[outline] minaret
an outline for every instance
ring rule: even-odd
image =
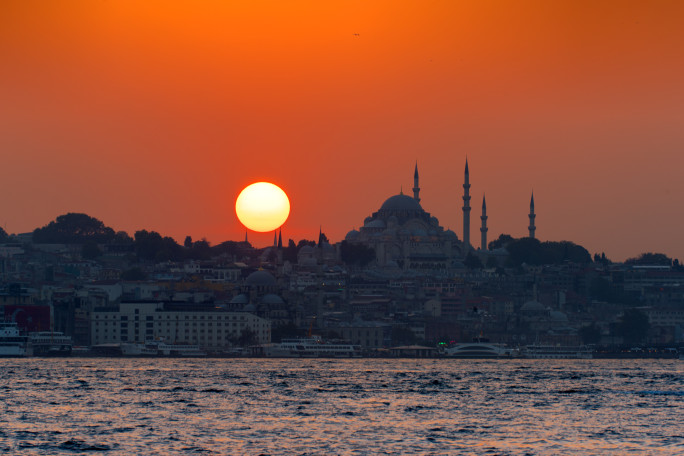
[[[419,203],[420,202],[419,191],[420,193],[419,181],[419,177],[417,165],[417,161],[416,160],[414,175],[414,185],[413,189],[414,195],[414,200]]]
[[[278,243],[277,245],[278,249],[282,249],[282,228],[280,228],[278,236]]]
[[[273,246],[274,248],[277,247],[277,231],[278,230],[274,231],[274,241]]]
[[[534,212],[534,200],[533,191],[532,193],[530,205],[530,212],[528,216],[529,218],[529,228],[528,226],[529,233],[529,237],[533,239],[535,238],[535,233],[536,229],[535,224],[535,220],[536,216]]]
[[[462,210],[463,208],[463,242],[465,247],[468,248],[470,247],[470,209],[471,211],[470,202],[471,198],[469,194],[470,185],[469,182],[469,175],[468,162],[466,157],[465,172],[465,177],[463,186],[464,190],[463,200],[464,204]]]
[[[481,233],[481,250],[487,250],[487,232],[488,230],[487,225],[487,221],[488,217],[486,214],[486,205],[485,196],[483,195],[482,209],[482,213],[481,217],[482,225],[480,229]]]

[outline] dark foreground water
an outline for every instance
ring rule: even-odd
[[[0,359],[0,454],[273,454],[473,454],[530,455],[547,454],[684,454],[684,360],[519,360],[507,361],[362,359],[358,360],[214,359],[195,360],[131,359]]]

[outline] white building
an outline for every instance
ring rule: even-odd
[[[270,321],[245,312],[230,312],[216,308],[211,305],[184,304],[164,302],[122,302],[119,306],[96,309],[92,312],[91,327],[91,340],[93,345],[132,342],[143,342],[149,339],[163,338],[167,343],[179,343],[196,344],[206,351],[220,351],[234,346],[240,338],[250,333],[253,337],[249,342],[255,344],[270,343]]]

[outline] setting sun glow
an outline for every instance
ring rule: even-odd
[[[285,192],[280,188],[272,183],[264,182],[257,182],[246,187],[239,195],[236,201],[236,213],[238,218],[243,225],[251,230],[259,232],[265,232],[272,231],[278,228],[287,220],[290,210],[290,205],[289,200]]]

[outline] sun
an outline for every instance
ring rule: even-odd
[[[243,189],[237,198],[235,208],[237,216],[241,223],[248,229],[259,232],[266,232],[275,230],[279,227],[287,220],[290,210],[290,202],[285,192],[280,188],[272,183],[264,182],[258,182],[250,185]]]

